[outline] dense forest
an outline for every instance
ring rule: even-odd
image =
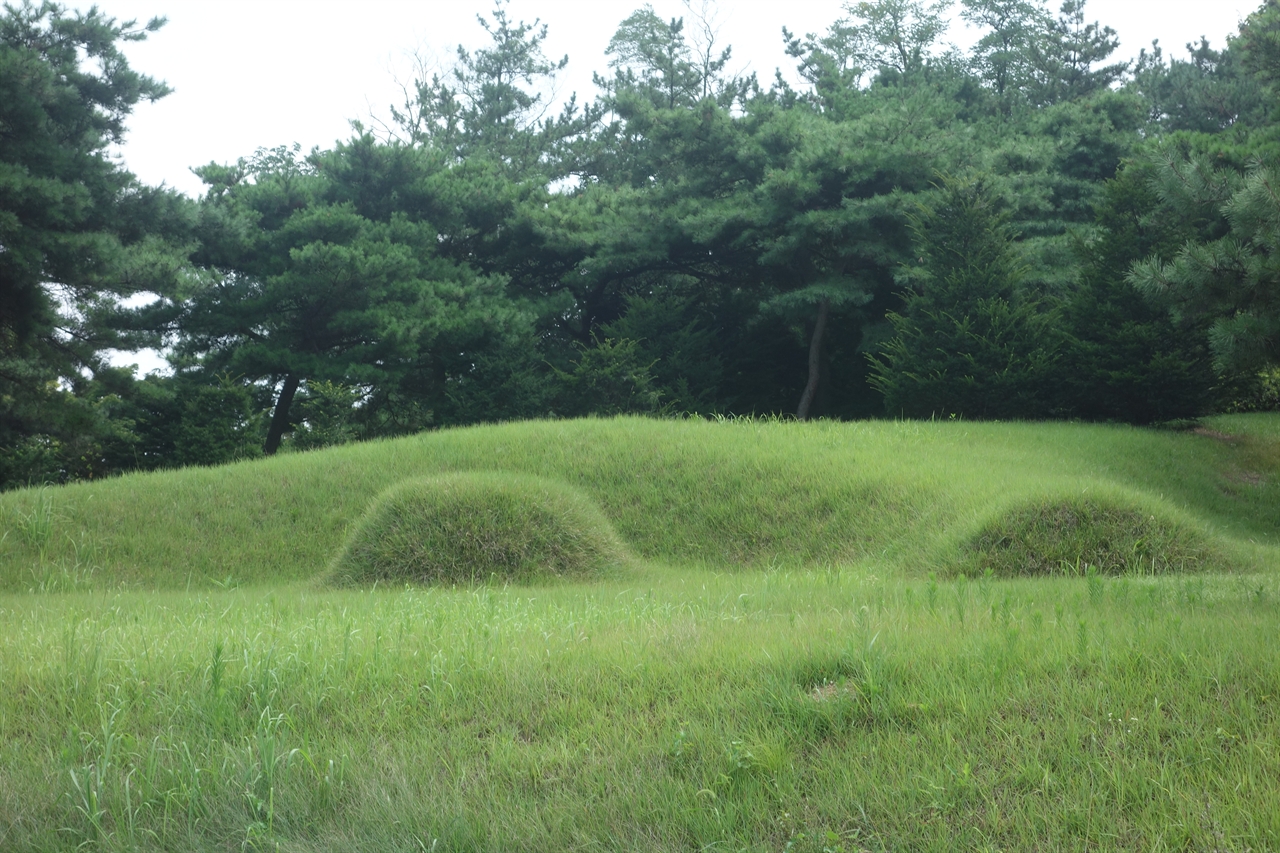
[[[1280,0],[1267,0],[1224,46],[1204,41],[1167,54],[1155,45],[1130,63],[1115,61],[1116,32],[1084,17],[1084,0],[1065,0],[1056,11],[1036,0],[852,1],[825,33],[781,34],[804,85],[740,76],[706,29],[641,8],[620,23],[596,74],[596,99],[551,106],[544,95],[565,61],[544,55],[545,27],[511,19],[502,1],[480,20],[484,45],[457,51],[451,70],[417,79],[383,128],[352,123],[351,137],[328,150],[265,149],[196,170],[207,189],[198,200],[141,183],[108,154],[137,103],[165,96],[166,85],[129,67],[127,44],[163,30],[47,3],[6,6],[0,19],[0,488],[234,459],[456,425],[517,419],[634,413],[674,416],[771,414],[833,418],[1087,419],[1142,424],[1184,421],[1210,412],[1276,408],[1280,386],[1280,200],[1274,183],[1280,137]],[[110,364],[108,351],[162,348],[173,371],[144,377]],[[981,30],[967,52],[943,43],[952,14]]]

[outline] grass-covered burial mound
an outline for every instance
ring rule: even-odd
[[[329,570],[328,583],[345,586],[390,582],[429,584],[467,584],[491,581],[516,583],[566,577],[595,577],[625,561],[625,550],[609,522],[590,499],[563,483],[534,476],[491,473],[457,473],[402,482],[378,496],[352,530]]]
[[[1032,502],[1018,506],[998,516],[971,540],[968,549],[972,567],[980,572],[990,569],[995,576],[1082,574],[1091,568],[1101,574],[1155,574],[1226,569],[1225,560],[1209,546],[1201,534],[1176,521],[1152,514],[1137,507],[1107,500],[1075,498]]]

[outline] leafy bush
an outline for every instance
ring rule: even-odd
[[[296,450],[309,450],[344,444],[360,438],[360,430],[355,421],[358,406],[362,401],[362,391],[356,387],[342,383],[318,380],[306,382],[305,394],[294,409],[300,414],[300,421],[295,426],[288,443]]]
[[[452,474],[406,481],[382,493],[355,526],[331,567],[327,581],[338,586],[390,581],[430,584],[477,583],[489,580],[521,582],[558,577],[587,577],[601,574],[625,561],[625,550],[607,519],[587,497],[562,483],[531,476],[475,472]]]
[[[261,455],[261,443],[265,429],[262,413],[255,404],[249,388],[240,381],[223,375],[214,385],[178,384],[176,402],[180,409],[180,420],[170,428],[174,447],[169,457],[179,465],[218,465],[241,459],[253,458]]]

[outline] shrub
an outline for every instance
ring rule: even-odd
[[[518,583],[560,577],[592,577],[625,562],[625,549],[602,512],[587,498],[565,484],[531,476],[469,472],[405,481],[380,494],[353,528],[327,574],[329,584],[354,585],[386,581],[432,584],[470,584],[492,580]]]

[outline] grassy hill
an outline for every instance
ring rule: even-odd
[[[1050,572],[1092,562],[1109,571],[1247,568],[1274,562],[1280,540],[1280,420],[1271,415],[1218,418],[1197,431],[1180,432],[1069,424],[703,422],[631,419],[541,422],[451,430],[221,467],[132,475],[101,482],[0,494],[0,590],[129,586],[166,590],[305,581],[322,575],[350,528],[381,492],[411,477],[468,471],[531,474],[573,486],[594,500],[636,556],[670,564],[737,568],[829,566],[871,561],[911,574]]]

